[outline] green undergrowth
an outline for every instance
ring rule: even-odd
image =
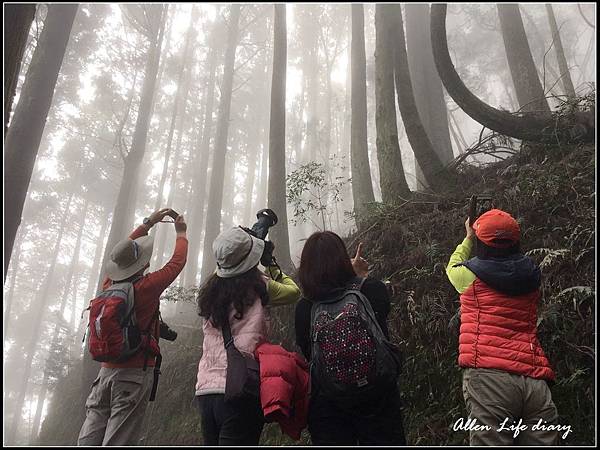
[[[589,445],[594,443],[594,379],[595,221],[595,148],[591,146],[524,146],[518,155],[483,169],[467,166],[460,167],[459,188],[440,196],[419,194],[396,205],[373,204],[369,220],[361,233],[347,238],[351,254],[360,240],[373,275],[389,282],[393,305],[389,318],[392,340],[400,345],[406,359],[400,383],[404,408],[404,425],[409,445],[468,445],[468,433],[451,430],[455,420],[466,416],[461,386],[461,371],[457,366],[458,331],[460,322],[458,296],[446,278],[445,269],[450,254],[463,238],[468,196],[478,193],[492,193],[496,206],[511,213],[521,223],[522,247],[542,266],[543,282],[538,324],[541,343],[557,374],[552,393],[560,415],[559,423],[573,426],[565,445]],[[162,374],[156,401],[150,404],[144,428],[143,445],[200,445],[202,441],[199,414],[193,402],[197,365],[201,353],[202,333],[174,327],[180,334],[175,343],[160,341],[164,356]],[[39,442],[43,445],[74,445],[80,425],[75,419],[77,406],[79,372],[75,369],[57,386]],[[293,305],[276,310],[273,319],[273,341],[294,350]],[[266,424],[261,439],[261,445],[296,445],[310,443],[306,429],[299,443],[282,434],[277,424]]]
[[[594,379],[595,221],[595,148],[591,146],[524,146],[517,156],[482,169],[466,166],[459,175],[460,189],[440,197],[420,195],[401,205],[374,205],[363,233],[348,239],[352,252],[358,241],[362,241],[364,252],[373,268],[373,274],[389,282],[393,303],[390,319],[390,328],[394,341],[400,344],[406,359],[401,384],[408,442],[413,445],[433,445],[468,444],[468,432],[453,432],[452,426],[458,418],[466,417],[461,386],[461,372],[457,365],[458,338],[460,322],[458,296],[444,273],[450,255],[465,236],[464,224],[467,214],[467,199],[471,194],[491,193],[496,207],[510,212],[521,224],[522,249],[540,264],[543,276],[542,299],[539,308],[538,330],[542,345],[557,374],[556,384],[552,387],[553,397],[560,415],[559,423],[571,426],[573,431],[563,443],[570,445],[592,444],[594,440]]]

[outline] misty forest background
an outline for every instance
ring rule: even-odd
[[[74,445],[84,416],[84,402],[99,367],[84,352],[85,308],[98,290],[110,249],[155,209],[169,206],[185,216],[190,246],[186,268],[164,296],[161,315],[180,334],[176,342],[160,341],[165,359],[157,401],[149,406],[142,444],[200,444],[199,416],[191,404],[202,339],[193,299],[198,286],[214,269],[211,243],[221,229],[236,225],[252,226],[257,210],[270,206],[280,218],[270,234],[279,264],[293,276],[304,241],[314,230],[333,230],[345,238],[351,252],[361,240],[373,274],[389,283],[393,306],[389,321],[393,340],[401,346],[407,360],[400,380],[409,444],[466,444],[468,434],[450,430],[456,419],[465,416],[457,361],[458,298],[443,273],[448,257],[463,236],[467,196],[492,192],[496,205],[511,212],[523,224],[523,248],[541,264],[544,281],[538,322],[541,340],[559,377],[552,390],[562,423],[574,427],[567,444],[594,443],[595,175],[595,4],[396,4],[50,4],[4,5],[4,145],[4,437],[6,444]],[[174,248],[173,225],[157,224],[151,271],[164,265]],[[293,306],[274,311],[274,340],[293,350]],[[272,423],[263,432],[262,443],[293,444]]]

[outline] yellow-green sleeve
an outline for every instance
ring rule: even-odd
[[[463,262],[469,259],[472,251],[473,243],[472,239],[465,238],[457,247],[452,255],[446,268],[446,273],[450,282],[459,293],[463,293],[473,282],[476,278],[475,274],[465,266],[454,267],[455,265]]]
[[[266,273],[272,278],[268,282],[267,289],[271,305],[276,306],[289,305],[297,302],[301,296],[301,291],[294,281],[288,276],[279,270],[277,267],[271,266],[266,269]]]

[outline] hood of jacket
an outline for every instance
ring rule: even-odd
[[[463,265],[473,272],[479,279],[494,289],[503,293],[513,296],[523,295],[533,291],[539,288],[541,281],[541,273],[539,268],[531,258],[522,254],[517,254],[507,257],[482,259],[475,257],[464,262]]]

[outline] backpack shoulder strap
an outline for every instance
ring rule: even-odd
[[[384,336],[380,325],[370,301],[367,297],[361,290],[363,284],[366,279],[367,278],[363,278],[358,285],[359,288],[348,289],[345,293],[345,295],[351,294],[357,297],[367,313],[370,317],[374,323],[374,326],[378,329],[382,336]]]
[[[227,349],[230,345],[234,345],[233,343],[233,339],[229,322],[228,318],[222,326],[222,328],[223,340],[225,349]]]

